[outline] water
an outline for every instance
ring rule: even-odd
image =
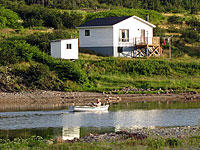
[[[78,113],[72,113],[66,110],[48,111],[35,111],[13,112],[0,112],[0,138],[5,137],[11,137],[24,136],[39,135],[48,137],[48,136],[52,137],[61,136],[65,139],[71,139],[74,137],[79,137],[93,131],[98,132],[110,132],[126,128],[145,127],[155,127],[184,126],[194,126],[200,124],[200,103],[192,104],[192,106],[187,108],[184,105],[186,104],[179,104],[178,107],[162,108],[168,104],[161,104],[153,106],[147,103],[142,105],[142,109],[138,105],[138,109],[131,107],[134,103],[130,104],[124,104],[112,105],[108,112],[98,112],[94,113],[90,112]],[[144,108],[145,104],[147,106]],[[184,107],[179,107],[182,105]]]

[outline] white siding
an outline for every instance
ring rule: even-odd
[[[114,46],[120,46],[118,45],[119,41],[119,30],[122,29],[129,29],[129,37],[130,41],[125,43],[127,43],[127,45],[132,43],[133,44],[135,36],[136,37],[141,37],[141,31],[142,29],[145,30],[145,34],[146,38],[147,36],[149,37],[153,37],[153,27],[150,26],[145,23],[142,22],[138,20],[133,17],[130,18],[119,23],[115,25],[114,26]]]
[[[55,58],[70,59],[78,59],[78,39],[65,39],[67,40],[54,41],[56,42],[52,41],[51,44],[51,56]],[[67,49],[67,44],[71,44],[71,49]]]
[[[70,39],[66,40],[62,40],[61,43],[61,51],[62,49],[61,54],[61,58],[66,59],[78,59],[78,39]],[[73,49],[67,49],[66,45],[68,44],[71,44],[72,48]]]
[[[145,30],[145,37],[149,37],[148,41],[150,45],[151,44],[153,35],[153,27],[156,27],[142,19],[135,16],[133,16],[112,26],[108,27],[91,27],[79,28],[79,46],[82,47],[99,47],[97,48],[106,47],[114,47],[114,49],[113,56],[117,57],[120,56],[117,49],[118,49],[119,45],[121,47],[127,47],[131,48],[131,49],[127,51],[132,51],[133,48],[132,48],[135,44],[135,38],[137,38],[141,37],[141,30]],[[129,31],[129,42],[119,42],[119,30],[121,29],[128,29]],[[90,30],[90,36],[85,36],[85,30]]]
[[[56,41],[58,42],[51,42],[50,47],[51,45],[51,56],[55,58],[61,58],[61,41]]]
[[[135,38],[140,37],[141,37],[141,31],[142,29],[145,30],[145,34],[146,38],[147,36],[152,38],[153,36],[153,27],[145,23],[140,21],[133,17],[130,18],[125,20],[119,23],[114,25],[113,28],[113,34],[114,40],[113,44],[114,48],[114,56],[116,57],[120,56],[119,55],[117,51],[117,47],[120,46],[124,47],[129,46],[134,46],[135,42]],[[128,29],[129,31],[129,42],[119,42],[119,30],[121,29]]]
[[[113,46],[113,28],[111,27],[97,27],[95,28],[90,28],[84,29],[80,28],[79,31],[79,46],[82,47],[108,47]],[[90,30],[90,36],[85,36],[85,30]]]

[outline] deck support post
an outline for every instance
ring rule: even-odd
[[[135,38],[135,55],[133,56],[138,57],[144,57],[142,56],[149,58],[154,55],[155,56],[161,56],[162,54],[162,49],[160,45],[160,37],[152,37],[152,40],[147,40],[150,38],[148,37],[143,37],[145,38],[137,37],[139,38]]]

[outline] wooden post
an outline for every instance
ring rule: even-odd
[[[171,61],[171,37],[167,38],[169,39],[169,58]]]
[[[147,58],[149,58],[148,53],[149,52],[148,45],[147,46],[147,54],[146,52]]]
[[[159,44],[159,53],[160,57],[162,55],[161,52],[162,54],[161,50],[161,46]]]
[[[136,37],[135,39],[135,46],[136,44]]]

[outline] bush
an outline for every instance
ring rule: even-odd
[[[32,27],[39,26],[52,27],[56,29],[60,29],[64,27],[67,28],[74,28],[82,23],[85,18],[86,14],[84,11],[65,11],[60,11],[59,9],[45,8],[39,5],[28,6],[26,5],[21,5],[17,7],[13,5],[12,9],[18,13],[24,21],[23,23],[24,27]]]
[[[62,19],[63,25],[68,28],[76,28],[74,27],[78,26],[84,22],[86,15],[86,13],[85,12],[77,11],[66,11],[61,15]]]
[[[178,30],[174,25],[172,25],[168,28],[168,32],[171,33],[178,33],[179,32],[179,28]]]
[[[0,63],[3,65],[7,65],[17,63],[24,61],[35,61],[40,63],[44,63],[46,65],[52,70],[58,73],[58,75],[63,81],[68,79],[76,82],[82,84],[86,84],[88,83],[88,79],[85,72],[81,70],[80,66],[76,63],[65,60],[57,59],[53,58],[45,53],[41,52],[38,48],[29,44],[22,40],[16,40],[14,41],[10,41],[4,42],[1,46],[3,47],[0,51]],[[29,72],[33,71],[36,73],[30,73],[30,75],[34,75],[33,76],[31,80],[39,80],[42,75],[48,74],[48,68],[44,66],[40,65],[35,65],[37,66],[32,66],[32,68]],[[42,74],[42,70],[44,73],[46,70],[46,73]]]
[[[0,58],[0,62],[2,65],[6,65],[18,63],[24,61],[30,61],[32,58],[33,52],[36,47],[33,47],[28,44],[24,41],[14,40],[16,41],[8,41],[1,43]]]
[[[155,36],[165,36],[165,29],[161,28],[157,26],[156,27],[155,29],[154,27],[153,34]]]
[[[9,9],[5,9],[5,8],[0,6],[0,28],[8,27],[13,28],[17,28],[21,26],[22,25],[18,22],[20,18],[19,18],[18,14]]]
[[[50,42],[51,40],[62,39],[66,39],[71,37],[72,36],[76,36],[77,34],[77,32],[75,31],[64,31],[58,30],[52,33],[35,33],[31,35],[30,35],[25,38],[26,42],[34,46],[37,45],[41,51],[43,51],[47,53],[48,54],[50,54]]]
[[[163,149],[165,145],[164,143],[164,139],[162,138],[158,139],[149,139],[147,144],[148,146],[149,147],[155,149]]]
[[[168,18],[168,22],[174,24],[182,24],[183,21],[182,17],[176,16],[171,16]]]
[[[135,15],[144,19],[146,19],[146,14],[149,14],[150,16],[150,22],[154,22],[152,23],[157,24],[161,22],[165,19],[163,15],[161,13],[151,10],[135,9],[119,9],[115,10],[103,11],[92,13],[88,13],[87,17],[85,21],[89,21],[94,19],[97,18],[113,17],[128,16],[133,16]]]
[[[31,77],[29,78],[31,82],[36,82],[40,83],[39,81],[44,78],[48,76],[50,72],[49,69],[50,68],[46,65],[39,63],[40,64],[32,65],[30,66],[27,72],[27,76]]]
[[[197,17],[193,17],[188,20],[186,20],[186,24],[193,27],[200,27],[200,19],[197,18]]]
[[[167,138],[165,142],[165,145],[168,146],[173,147],[171,148],[176,147],[181,145],[181,144],[180,140],[176,138]]]
[[[200,36],[198,32],[199,31],[197,31],[193,29],[185,29],[187,30],[183,30],[182,33],[181,38],[188,43],[192,43],[199,42],[200,40]]]

